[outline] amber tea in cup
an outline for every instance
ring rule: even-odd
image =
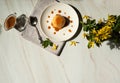
[[[15,26],[16,20],[16,15],[14,14],[9,15],[6,19],[4,24],[5,28],[5,30],[9,30],[13,28]]]

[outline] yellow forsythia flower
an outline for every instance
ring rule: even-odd
[[[86,15],[85,15],[84,14],[83,19],[89,19],[91,17]]]
[[[102,23],[102,19],[99,19],[98,22],[98,24],[101,24]]]
[[[95,42],[97,43],[101,43],[100,39],[98,38],[100,37],[94,37]]]
[[[53,44],[52,49],[53,50],[57,50],[58,46],[55,44]]]
[[[97,32],[94,28],[92,31],[93,34],[97,34]]]
[[[111,15],[108,15],[108,19],[106,25],[111,26],[111,27],[115,25],[113,24],[117,21],[116,20],[115,16]]]
[[[108,21],[112,23],[115,22],[116,22],[116,18],[112,15],[108,15]]]
[[[74,41],[70,41],[70,45],[72,46],[76,46],[78,42]]]
[[[86,33],[83,33],[83,38],[84,38],[88,35]]]
[[[111,37],[111,35],[110,35],[112,31],[112,28],[109,26],[106,26],[102,27],[99,31],[98,29],[98,34],[97,35],[101,40],[105,40]]]
[[[89,40],[88,47],[91,48],[92,47],[93,49],[94,45],[94,42],[90,41]]]

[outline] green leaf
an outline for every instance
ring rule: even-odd
[[[87,24],[91,24],[91,20],[89,19],[87,19]]]
[[[42,42],[42,46],[45,48],[49,46],[49,45],[52,46],[53,46],[53,42],[47,38],[45,38],[47,39]]]
[[[84,25],[83,28],[83,30],[87,32],[89,27],[86,25]]]
[[[54,43],[50,42],[50,46],[53,46],[53,44]]]
[[[92,46],[89,42],[88,44],[88,48],[91,48]]]
[[[118,31],[120,31],[120,15],[119,15],[116,20],[116,23],[114,27],[113,26],[113,30]]]

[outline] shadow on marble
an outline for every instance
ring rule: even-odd
[[[109,40],[107,44],[110,48],[112,51],[112,49],[116,49],[120,50],[120,42],[118,43],[112,42],[114,41]]]
[[[71,38],[68,40],[66,41],[69,41],[77,37],[80,33],[82,29],[82,23],[81,25],[80,21],[82,21],[82,17],[81,14],[78,9],[73,6],[74,5],[69,4],[77,13],[79,21],[79,26],[77,31],[75,35]]]

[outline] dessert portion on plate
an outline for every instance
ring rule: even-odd
[[[51,24],[56,31],[58,31],[64,27],[66,22],[66,21],[65,17],[59,14],[56,14],[53,18],[52,22],[51,23]]]

